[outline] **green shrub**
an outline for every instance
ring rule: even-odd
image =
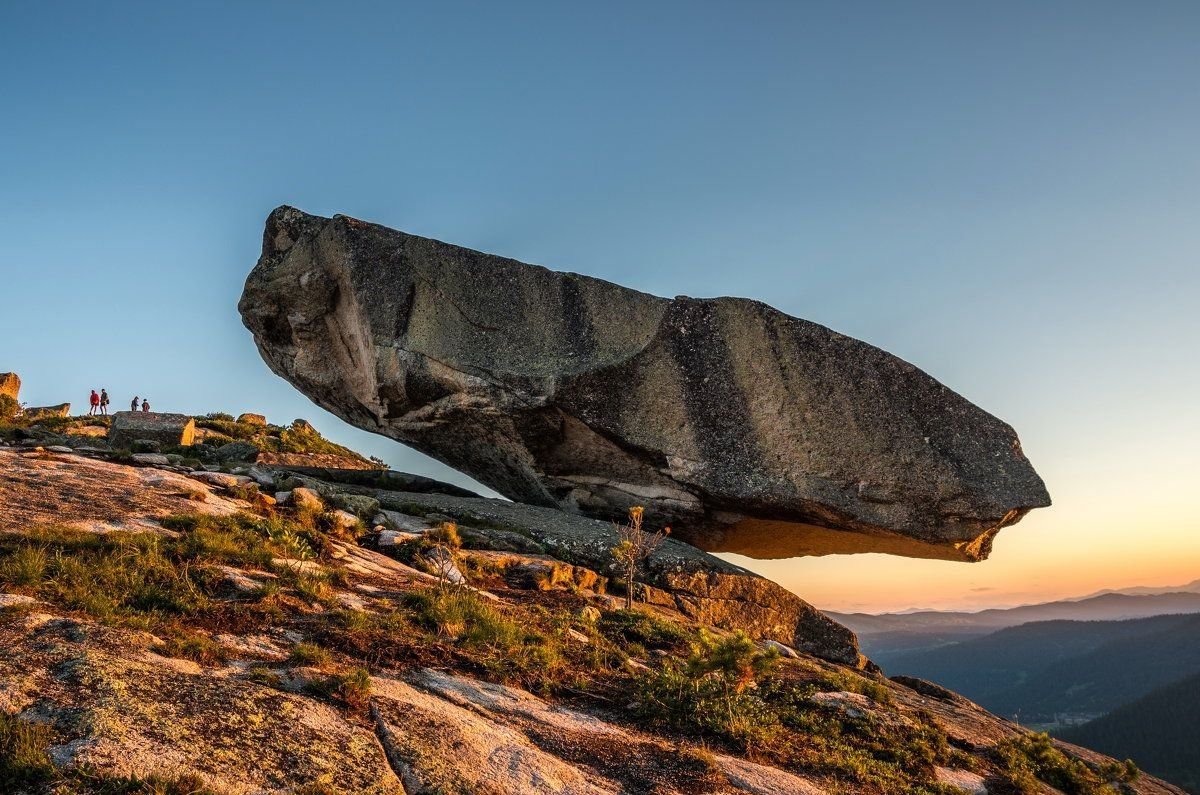
[[[778,652],[761,650],[741,632],[721,638],[701,630],[685,663],[670,661],[659,671],[640,678],[641,711],[645,717],[677,727],[714,735],[747,750],[768,746],[779,734],[783,726],[778,716],[758,694],[747,692],[775,668]]]
[[[690,633],[678,624],[661,618],[647,611],[635,609],[608,611],[603,613],[598,624],[599,630],[606,636],[624,643],[637,643],[649,648],[660,649],[673,649],[689,639]]]
[[[298,643],[292,649],[289,655],[289,662],[294,665],[324,667],[331,662],[332,656],[328,650],[318,645],[310,643]]]
[[[32,545],[22,545],[0,561],[0,579],[17,586],[32,586],[42,581],[45,575],[48,564],[46,548]]]
[[[1039,781],[1070,795],[1117,795],[1125,790],[1121,785],[1135,781],[1141,773],[1133,762],[1113,763],[1094,769],[1082,761],[1068,756],[1056,747],[1050,737],[1042,732],[1022,735],[1000,742],[993,750],[993,754],[999,762],[1010,784],[1020,793],[1036,793],[1040,791]]]
[[[26,721],[6,713],[0,713],[0,791],[7,792],[49,781],[55,770],[47,752],[52,740],[52,734],[48,727]]]
[[[223,665],[228,659],[227,651],[220,645],[206,635],[198,633],[186,633],[166,639],[159,651],[166,656],[188,659],[204,665]]]
[[[9,395],[0,395],[0,420],[12,420],[20,410],[20,405],[16,399]]]
[[[353,711],[362,711],[368,706],[371,692],[371,684],[369,672],[361,667],[346,672],[311,681],[304,687],[307,693],[335,700]]]

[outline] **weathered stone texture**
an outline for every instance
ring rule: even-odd
[[[320,405],[360,427],[390,436],[456,467],[514,500],[615,519],[633,504],[645,505],[652,520],[672,523],[682,537],[706,548],[766,557],[856,551],[974,560],[987,556],[995,532],[1049,501],[1045,487],[1021,451],[1015,431],[915,367],[876,348],[754,301],[732,298],[667,300],[580,275],[556,272],[339,216],[323,219],[283,206],[268,218],[262,257],[248,279],[239,309],[268,364]]]
[[[20,378],[14,373],[9,372],[7,373],[0,373],[0,396],[6,396],[10,397],[15,401],[19,399],[19,394],[21,383]]]
[[[117,412],[113,417],[108,439],[110,445],[115,448],[130,448],[135,441],[142,440],[157,442],[163,446],[191,446],[195,440],[195,420],[187,415],[153,412]]]
[[[26,407],[22,413],[23,417],[34,419],[70,416],[71,403],[58,404],[58,405],[38,407]]]

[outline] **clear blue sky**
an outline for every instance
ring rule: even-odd
[[[996,603],[1054,591],[1047,580],[1004,568],[1035,559],[1078,570],[1080,548],[1105,553],[1111,585],[1175,577],[1187,563],[1200,575],[1200,531],[1192,503],[1200,476],[1197,347],[1200,342],[1200,6],[1193,2],[563,3],[5,3],[0,13],[0,369],[20,372],[30,403],[83,402],[90,387],[108,386],[119,406],[137,391],[163,411],[260,410],[279,422],[306,415],[323,431],[403,468],[446,477],[446,470],[393,442],[354,431],[312,405],[262,364],[235,311],[242,281],[256,259],[266,213],[283,202],[317,213],[340,212],[496,253],[602,277],[662,295],[747,295],[876,344],[910,360],[1016,427],[1057,503],[1004,535],[993,560],[979,566],[842,558],[767,565],[764,570],[824,605],[848,608],[864,580],[902,578],[893,595],[860,606],[907,606],[976,591]],[[1159,557],[1137,569],[1124,542],[1133,537]]]

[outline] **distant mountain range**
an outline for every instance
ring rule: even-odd
[[[967,696],[993,712],[1119,758],[1132,758],[1140,767],[1200,795],[1200,580],[1172,588],[1140,587],[1107,590],[1074,599],[978,612],[925,610],[878,615],[829,613],[857,633],[863,650],[890,675],[904,674],[930,680]]]
[[[866,654],[877,660],[897,652],[931,649],[1003,629],[1033,622],[1058,620],[1075,621],[1114,621],[1170,614],[1200,613],[1200,580],[1183,587],[1197,589],[1156,593],[1141,593],[1142,589],[1126,589],[1137,593],[1113,592],[1086,597],[1003,609],[991,609],[974,612],[956,611],[924,611],[875,615],[860,613],[827,613],[856,632]]]
[[[1184,585],[1164,587],[1141,586],[1119,589],[1105,589],[1089,594],[1086,598],[1114,593],[1143,596],[1183,592],[1200,593],[1200,578]]]
[[[1068,741],[1089,747],[1118,758],[1131,758],[1151,774],[1163,777],[1194,793],[1200,793],[1200,673],[1153,691],[1130,703],[1116,709],[1109,714],[1081,726],[1062,731],[1059,736]]]
[[[884,652],[872,656],[889,675],[904,674],[927,679],[959,692],[1000,715],[1019,719],[1022,723],[1039,725],[1090,719],[1106,713],[1162,686],[1200,672],[1200,613],[1114,621],[1054,621],[1029,623],[932,649]]]

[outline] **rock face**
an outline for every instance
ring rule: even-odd
[[[253,459],[259,464],[265,467],[333,469],[345,471],[351,470],[360,471],[374,471],[378,468],[369,461],[331,454],[317,453],[287,453],[261,452]]]
[[[11,398],[15,401],[18,399],[21,383],[20,378],[14,373],[9,372],[7,373],[0,373],[0,396],[7,396]]]
[[[1023,455],[1015,431],[918,369],[882,350],[746,299],[663,299],[576,274],[562,273],[414,236],[342,216],[327,219],[282,206],[268,218],[262,256],[247,281],[239,310],[267,363],[320,405],[360,427],[392,437],[459,469],[514,500],[612,520],[636,504],[701,548],[762,557],[880,551],[910,556],[976,560],[987,556],[994,533],[1050,500],[1041,480]]]
[[[788,590],[770,580],[669,538],[645,563],[646,581],[650,584],[649,601],[670,608],[696,621],[727,629],[740,629],[757,638],[769,638],[821,658],[858,668],[869,665],[859,650],[855,635]],[[430,493],[379,491],[372,492],[384,508],[401,511],[419,510],[448,516],[483,534],[512,530],[535,542],[556,559],[604,572],[611,565],[611,549],[620,539],[611,524],[544,508],[497,500]]]
[[[191,446],[195,439],[195,420],[187,415],[152,412],[118,412],[113,415],[111,428],[108,435],[108,441],[114,448],[131,447],[135,441],[143,440],[156,442],[163,446]]]

